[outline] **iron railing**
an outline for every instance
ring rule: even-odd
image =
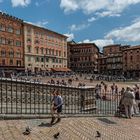
[[[99,96],[96,95],[94,88],[84,87],[78,87],[54,85],[50,84],[34,82],[29,82],[31,81],[12,79],[0,78],[0,114],[6,114],[4,115],[13,114],[29,114],[29,115],[33,114],[37,114],[41,115],[43,114],[47,115],[50,114],[51,102],[52,98],[52,94],[55,89],[58,89],[63,99],[64,104],[63,105],[63,113],[68,114],[73,114],[71,115],[78,114],[90,114],[98,116],[109,115],[114,115],[117,111],[121,97],[120,94],[114,95],[110,93],[103,93]],[[103,96],[107,98],[102,98]]]

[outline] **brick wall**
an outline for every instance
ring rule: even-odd
[[[0,13],[0,63],[1,67],[15,67],[13,68],[20,67],[24,67],[24,47],[23,31],[23,27],[22,20],[16,18],[8,15],[6,14]]]

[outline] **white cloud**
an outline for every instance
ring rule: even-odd
[[[100,0],[100,3],[99,0],[89,0],[91,1],[87,0],[61,0],[60,7],[64,9],[65,12],[75,11],[79,9],[82,9],[85,13],[89,14],[96,11],[97,10],[99,10],[103,8],[108,5],[108,1],[106,0]]]
[[[115,39],[119,41],[124,41],[128,42],[130,41],[134,42],[136,41],[140,41],[140,19],[136,18],[138,19],[134,20],[130,26],[122,27],[121,27],[117,29],[115,29],[109,32],[105,37],[107,39]]]
[[[48,21],[46,20],[42,20],[44,21],[33,22],[35,23],[26,21],[24,22],[37,26],[41,27],[45,27],[48,23]]]
[[[39,21],[35,23],[37,25],[41,27],[45,27],[48,23],[48,21],[46,20],[42,20],[44,21]]]
[[[94,43],[94,42],[88,39],[83,40],[82,42],[78,42],[81,43],[83,42],[84,43]]]
[[[70,33],[64,34],[64,35],[68,37],[67,40],[68,41],[72,41],[74,38],[74,34],[72,33],[69,34]]]
[[[98,15],[100,12],[101,16],[120,16],[120,13],[129,6],[132,5],[139,3],[140,3],[140,0],[61,0],[60,5],[61,8],[64,9],[64,12],[67,13],[72,11],[81,10],[85,13],[88,14],[94,13],[98,12]]]
[[[88,22],[92,22],[96,20],[96,18],[94,17],[92,17],[88,19]]]
[[[114,41],[111,39],[97,39],[99,40],[94,40],[94,42],[100,49],[104,47],[105,46],[114,44]]]
[[[120,13],[121,12],[126,8],[131,5],[133,5],[139,3],[140,3],[140,0],[113,0],[111,4],[109,4],[107,9],[111,11],[113,11],[117,13]]]
[[[82,41],[84,43],[95,43],[100,49],[101,51],[104,46],[115,44],[113,43],[115,42],[111,39],[103,39],[91,40],[87,39]]]
[[[112,17],[117,17],[122,16],[118,13],[114,13],[110,11],[105,11],[101,12],[98,12],[95,14],[99,17],[107,17],[105,16]]]
[[[18,7],[19,6],[24,7],[28,6],[31,2],[31,0],[11,0],[12,6],[14,7]]]
[[[82,30],[90,26],[90,24],[80,24],[78,25],[74,24],[69,27],[71,31],[77,31]]]
[[[76,0],[61,0],[60,6],[62,9],[63,7],[65,12],[76,11],[78,9],[78,5]]]
[[[140,21],[140,17],[135,18],[132,22],[133,23],[139,22]]]

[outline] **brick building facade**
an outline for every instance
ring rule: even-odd
[[[45,28],[36,26],[32,24],[26,23],[24,23],[24,29],[25,55],[25,65],[26,71],[30,71],[34,72],[45,71],[51,68],[55,69],[56,68],[67,68],[67,40],[66,42],[67,37],[63,35],[50,30],[46,29]]]
[[[139,62],[140,56],[140,46],[131,46],[125,45],[127,46],[115,45],[109,45],[104,47],[103,48],[103,54],[101,55],[100,56],[98,60],[98,65],[99,73],[102,74],[113,75],[122,76],[122,75],[128,78],[133,78],[140,77],[140,60]]]
[[[140,77],[140,46],[121,46],[120,44],[104,46],[102,55],[99,51],[99,48],[93,43],[77,43],[73,41],[68,43],[67,47],[67,37],[63,35],[47,29],[28,23],[23,22],[23,20],[17,18],[4,13],[0,12],[0,73],[4,71],[14,71],[16,72],[25,70],[35,72],[41,71],[45,71],[51,68],[55,69],[67,68],[67,64],[70,69],[76,72],[89,73],[97,73],[111,75],[123,75],[128,78],[135,77]]]
[[[139,76],[140,78],[140,46],[133,46],[128,48],[127,48],[123,50],[123,68],[124,76],[129,78],[134,77],[138,78]]]
[[[99,71],[101,74],[114,75],[121,75],[123,71],[123,67],[122,54],[122,46],[118,44],[114,45],[110,45],[103,47],[103,55],[101,55],[101,56],[98,60],[98,65]]]
[[[24,44],[23,27],[23,22],[22,20],[4,13],[0,12],[0,71],[20,71],[24,70]]]
[[[97,61],[99,53],[99,48],[93,43],[68,43],[68,47],[69,53],[68,51],[69,56],[68,67],[74,71],[76,72],[85,73],[97,73],[98,69],[97,68]]]

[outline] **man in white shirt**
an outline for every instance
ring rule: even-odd
[[[130,118],[131,120],[132,114],[132,109],[134,102],[135,97],[133,92],[132,91],[132,90],[129,86],[127,87],[122,100],[122,104],[123,104],[125,108],[125,112],[126,118]]]

